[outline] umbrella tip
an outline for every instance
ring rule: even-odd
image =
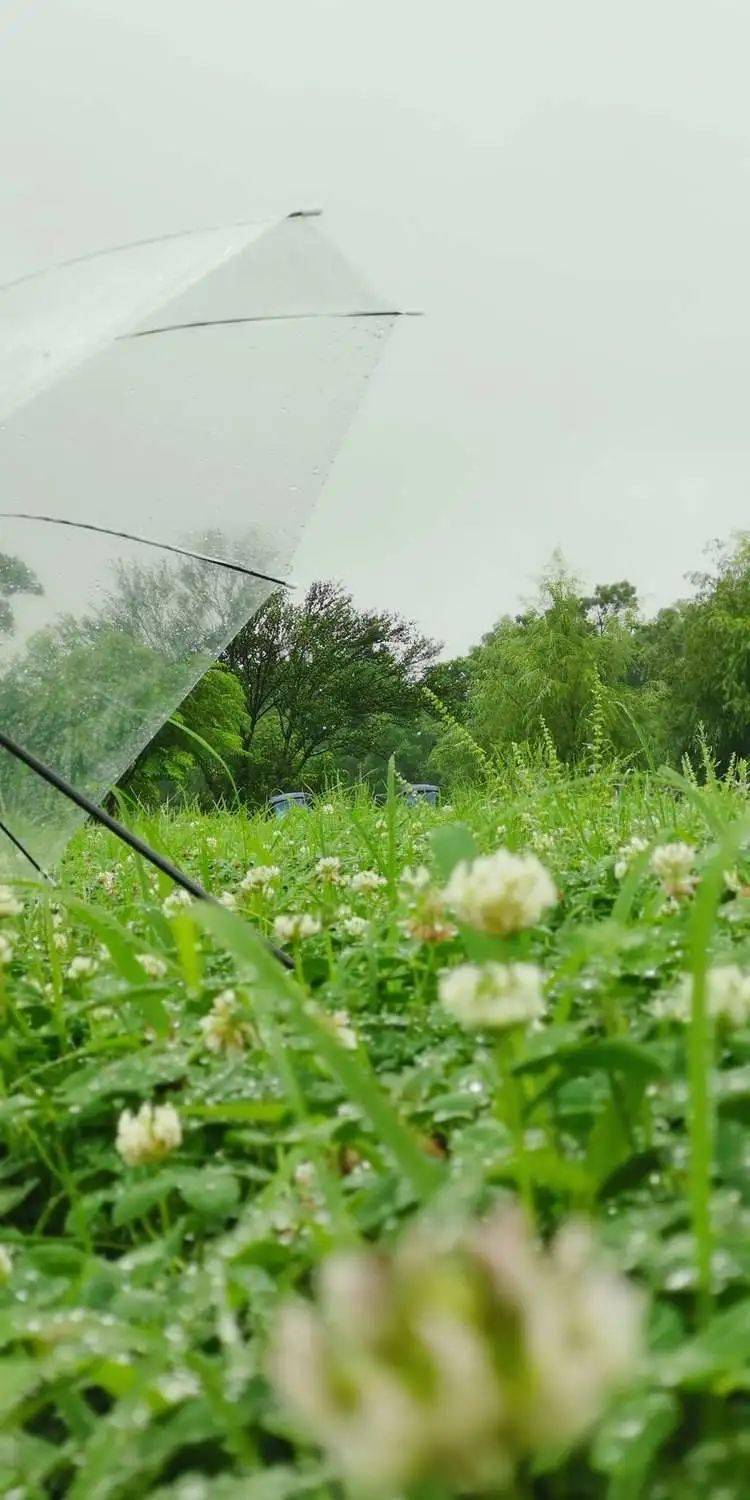
[[[314,208],[300,209],[291,212],[286,216],[290,218],[303,217],[317,217],[322,214],[322,210],[319,206]]]

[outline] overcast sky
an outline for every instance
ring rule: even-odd
[[[278,0],[6,0],[0,7],[0,280],[120,241],[321,205],[329,233],[395,305],[424,308],[428,317],[400,323],[298,553],[296,577],[340,576],[361,602],[398,607],[455,649],[463,649],[527,594],[556,546],[586,581],[632,577],[650,610],[680,592],[709,539],[750,523],[750,293],[750,89],[750,9],[745,0]]]

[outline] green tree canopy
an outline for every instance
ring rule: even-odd
[[[21,558],[0,552],[0,634],[8,634],[13,630],[14,622],[12,607],[8,601],[15,595],[22,593],[36,595],[41,595],[43,591],[40,583],[33,572]]]
[[[230,645],[223,658],[242,684],[249,723],[248,744],[262,719],[270,715],[276,722],[275,780],[309,776],[323,757],[346,757],[366,751],[384,717],[399,719],[413,716],[420,706],[418,683],[439,649],[435,643],[420,634],[411,623],[388,611],[374,612],[356,608],[351,596],[335,582],[315,582],[300,605],[280,593],[272,596]]]
[[[548,574],[543,578],[537,599],[517,618],[503,617],[473,656],[473,681],[469,706],[469,726],[481,745],[492,748],[537,737],[544,722],[562,759],[573,760],[582,752],[591,734],[592,695],[603,688],[605,704],[610,689],[610,732],[615,732],[617,713],[611,690],[624,684],[634,651],[632,620],[636,592],[627,584],[614,585],[615,597],[602,585],[590,599],[583,595],[578,584],[557,558]],[[627,600],[627,617],[623,618],[621,600]]]

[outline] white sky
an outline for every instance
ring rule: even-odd
[[[678,593],[708,540],[749,522],[750,230],[750,7],[736,0],[293,0],[6,0],[0,8],[0,281],[98,247],[186,228],[324,205],[328,232],[397,305],[425,308],[428,318],[401,323],[299,551],[296,577],[339,576],[362,602],[396,607],[460,650],[527,594],[556,545],[589,583],[629,575],[652,608]]]

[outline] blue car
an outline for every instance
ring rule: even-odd
[[[268,804],[276,817],[281,817],[293,807],[310,807],[311,799],[309,795],[301,790],[292,792],[282,792],[271,797]]]
[[[433,806],[437,804],[439,793],[439,788],[436,784],[424,783],[413,783],[403,793],[406,802],[410,805],[414,805],[421,801],[425,801]]]

